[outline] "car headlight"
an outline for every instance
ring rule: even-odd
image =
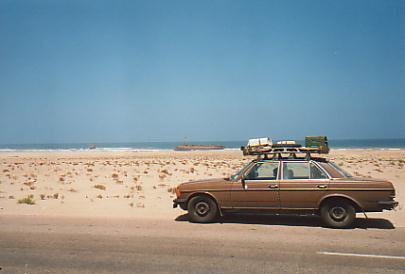
[[[176,186],[175,189],[175,193],[177,198],[181,197],[180,196],[180,193],[179,186]]]

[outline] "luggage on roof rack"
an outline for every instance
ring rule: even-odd
[[[305,139],[305,147],[312,148],[317,148],[323,151],[325,151],[325,153],[328,153],[329,151],[328,141],[326,136],[306,136]]]
[[[249,139],[248,144],[248,146],[252,147],[267,146],[272,146],[273,144],[272,139],[271,139],[267,137],[265,138],[263,138]]]
[[[247,146],[242,146],[241,149],[243,151],[243,155],[259,155],[277,154],[281,155],[286,153],[291,155],[297,153],[304,153],[308,156],[310,153],[325,154],[329,153],[328,141],[326,136],[306,136],[305,139],[305,147],[294,141],[280,141],[275,144],[271,143],[263,143],[263,145],[256,141],[250,141],[253,140],[260,140],[258,139],[253,139],[249,140]],[[265,139],[264,137],[259,139]],[[269,137],[268,140],[272,140]]]

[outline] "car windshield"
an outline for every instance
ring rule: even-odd
[[[232,181],[236,181],[239,176],[243,173],[250,167],[252,163],[250,163],[248,164],[235,174],[230,177],[231,182]]]
[[[333,167],[341,174],[345,177],[347,178],[354,177],[351,174],[344,170],[334,163],[333,162],[329,162],[329,164]]]

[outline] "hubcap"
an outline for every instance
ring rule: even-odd
[[[196,211],[197,214],[201,216],[206,215],[210,209],[209,204],[204,201],[199,201],[201,202],[196,203],[195,207]]]
[[[331,217],[336,220],[339,221],[345,218],[346,216],[346,212],[345,208],[338,206],[331,208],[330,213]]]

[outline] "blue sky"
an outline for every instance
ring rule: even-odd
[[[13,1],[1,0],[0,8],[0,143],[122,142],[135,141],[178,141],[187,136],[189,140],[243,140],[250,137],[269,136],[276,138],[301,138],[306,135],[328,135],[330,139],[351,138],[405,138],[405,1],[397,1],[187,1]]]

